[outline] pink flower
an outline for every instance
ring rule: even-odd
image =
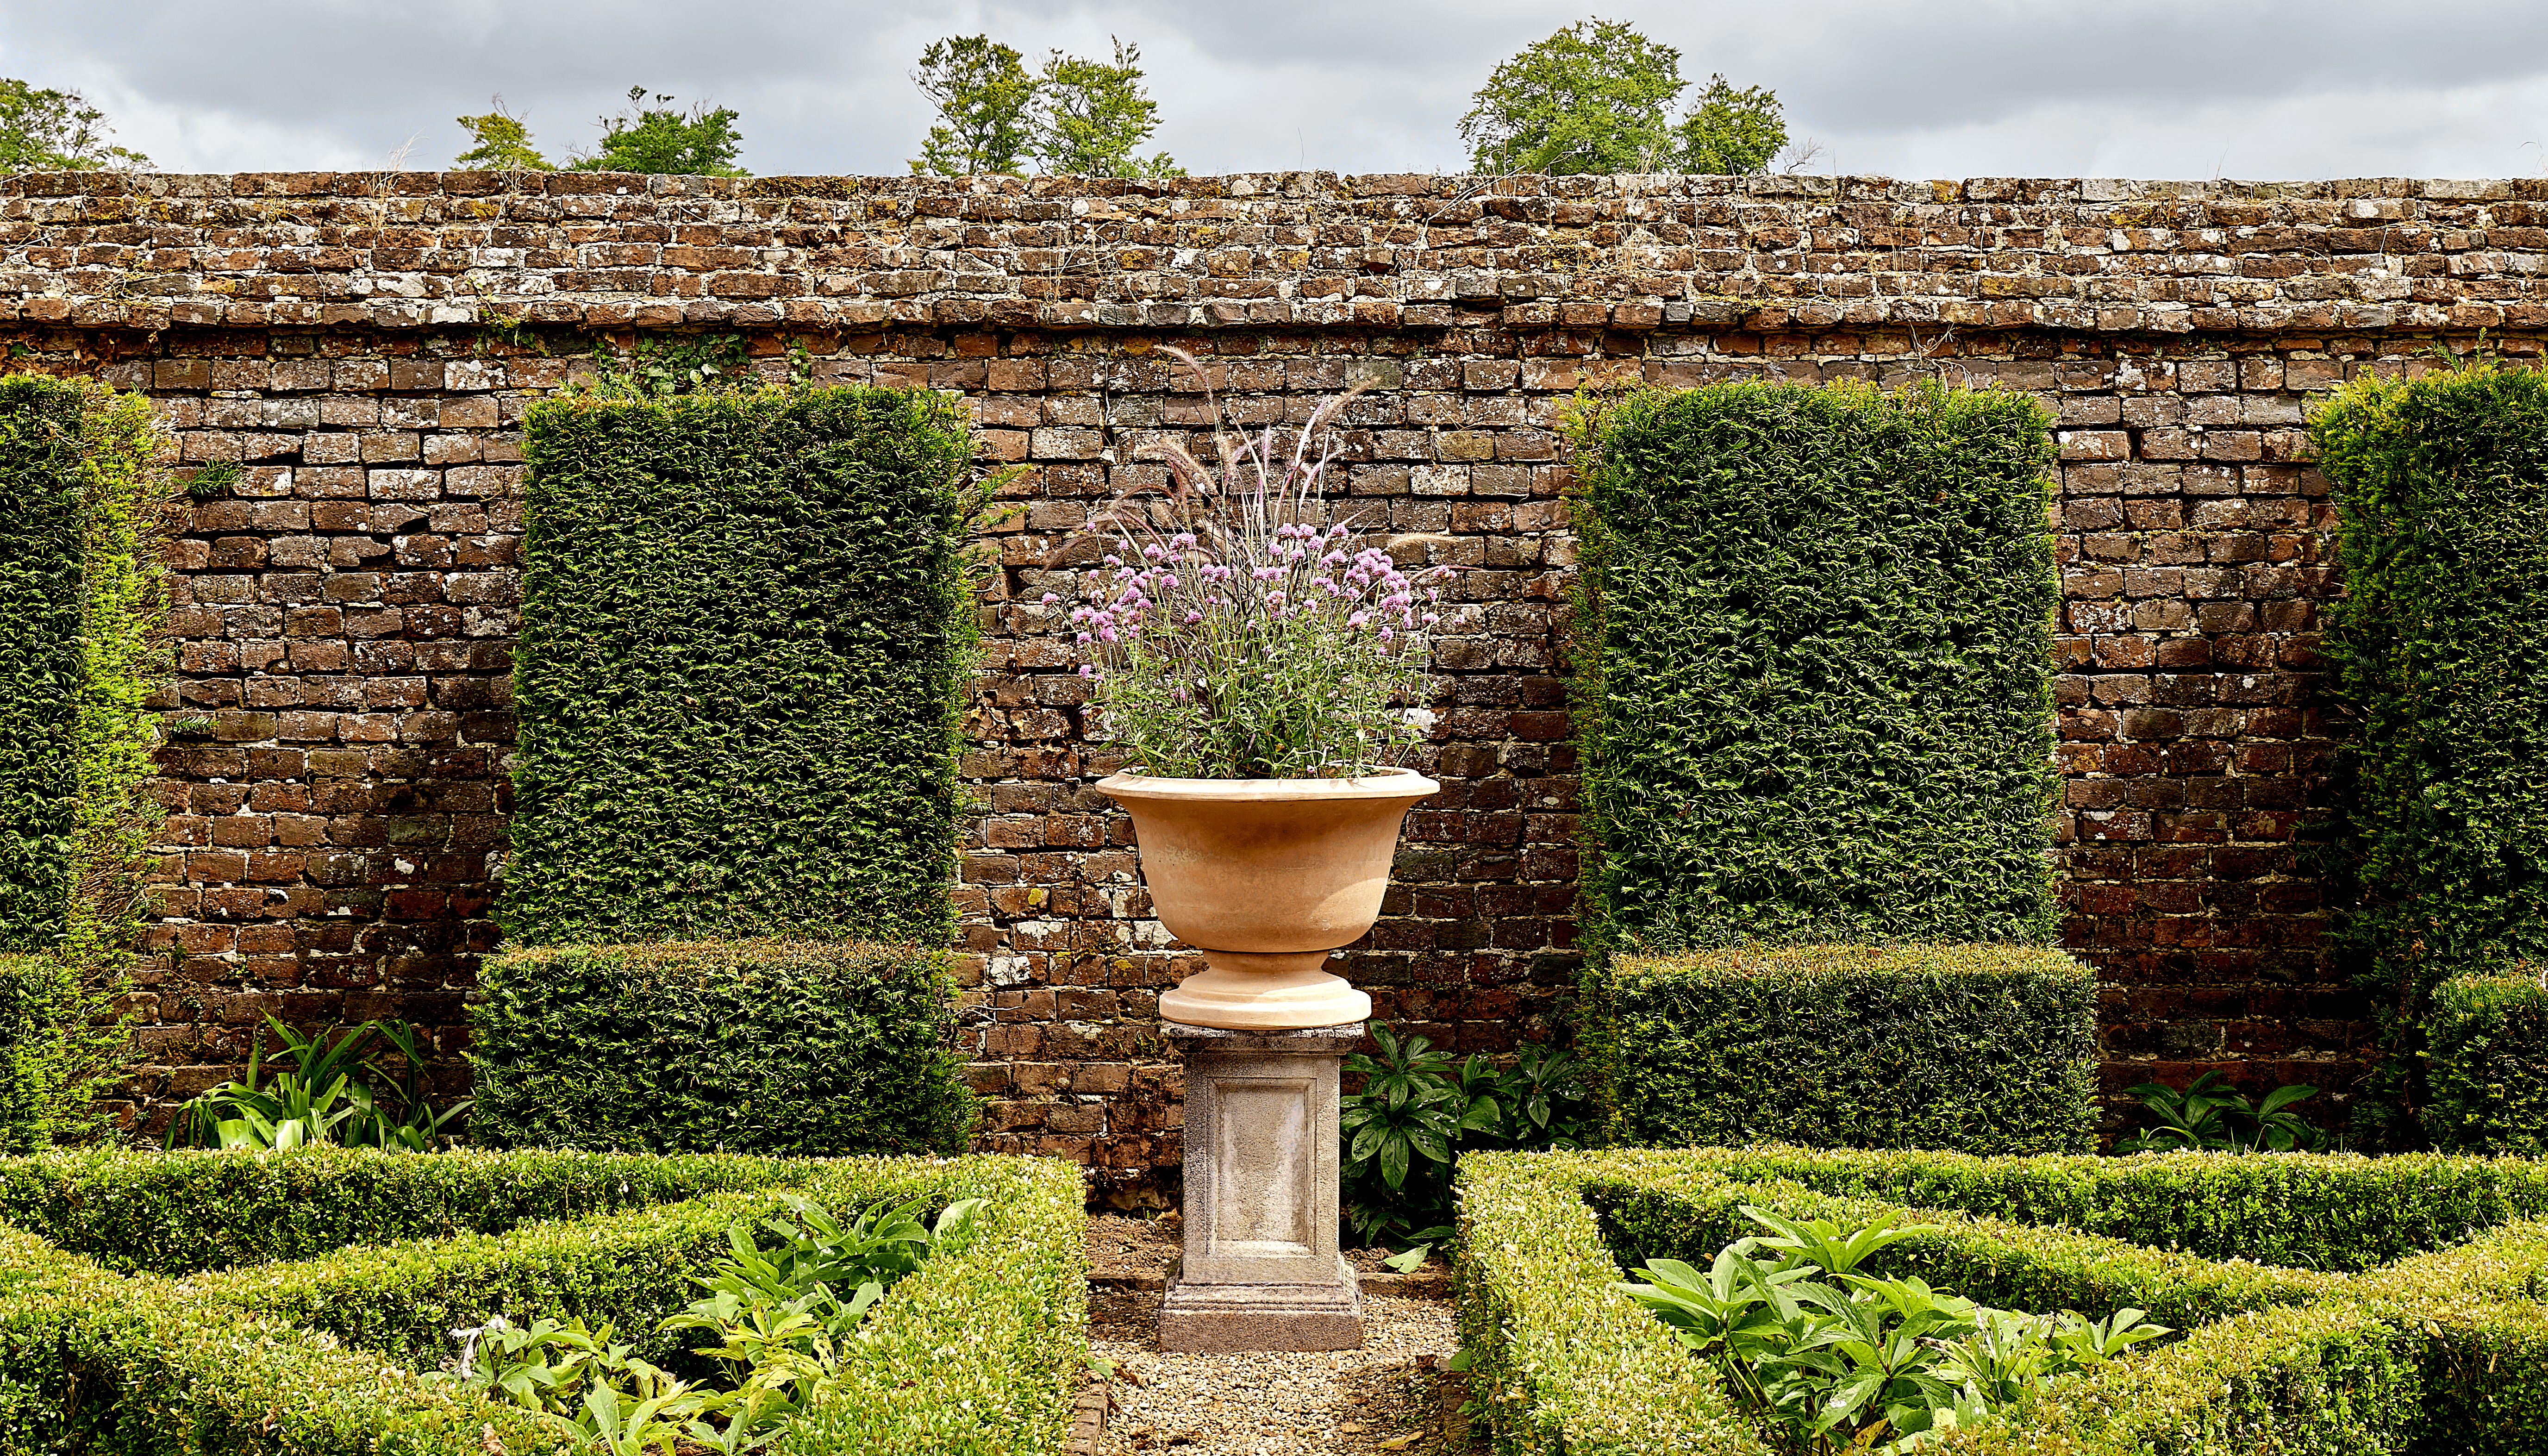
[[[1370,615],[1368,611],[1356,611],[1349,616],[1348,625],[1352,627],[1362,627],[1368,623]]]
[[[1108,567],[1120,567],[1124,564],[1119,556],[1108,554],[1103,559],[1104,565]]]
[[[1056,603],[1060,599],[1056,593],[1046,592],[1041,596],[1041,603],[1047,606]]]
[[[1095,675],[1095,668],[1089,664],[1081,664],[1078,669],[1078,676],[1083,679],[1093,679]]]
[[[1394,634],[1393,629],[1385,625],[1378,630],[1378,639],[1385,642],[1393,639]]]

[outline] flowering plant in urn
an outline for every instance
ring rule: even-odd
[[[1143,450],[1168,468],[1167,489],[1124,498],[1094,522],[1104,555],[1080,574],[1069,617],[1108,729],[1137,767],[1097,785],[1132,811],[1153,906],[1169,932],[1201,951],[1210,966],[1161,999],[1162,1017],[1194,1025],[1255,1031],[1341,1025],[1368,1017],[1369,998],[1321,968],[1330,951],[1360,938],[1376,917],[1406,810],[1439,785],[1391,763],[1420,735],[1418,712],[1400,703],[1421,677],[1430,627],[1439,622],[1439,567],[1410,573],[1354,513],[1329,506],[1326,475],[1342,451],[1329,426],[1354,391],[1323,402],[1287,445],[1272,427],[1251,436],[1217,430],[1218,467],[1208,468],[1172,439]]]

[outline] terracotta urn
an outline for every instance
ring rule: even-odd
[[[1286,1031],[1362,1022],[1370,1016],[1370,997],[1322,968],[1331,953],[1366,934],[1378,916],[1405,815],[1415,802],[1438,791],[1440,784],[1409,770],[1383,770],[1358,777],[1295,779],[1198,779],[1116,774],[1095,786],[1124,804],[1134,819],[1142,871],[1156,915],[1170,934],[1201,952],[1209,966],[1161,997],[1160,1014],[1164,1021],[1236,1031]]]

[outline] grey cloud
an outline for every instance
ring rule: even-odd
[[[988,31],[1036,56],[1048,46],[1100,52],[1110,33],[1140,44],[1165,123],[1155,141],[1199,172],[1307,165],[1344,170],[1458,170],[1457,119],[1495,62],[1584,12],[1535,0],[1305,0],[1269,3],[801,0],[711,7],[655,0],[454,1],[398,8],[351,0],[125,0],[114,6],[0,0],[0,72],[123,99],[124,139],[175,164],[243,169],[374,164],[412,135],[409,165],[438,165],[463,143],[453,119],[500,91],[553,156],[591,139],[632,82],[741,111],[746,164],[759,172],[900,172],[929,120],[905,73],[935,36]],[[2043,0],[1794,0],[1778,5],[1638,1],[1599,6],[1683,50],[1684,74],[1775,87],[1795,132],[1828,140],[1843,167],[1956,174],[2088,169],[2107,157],[2170,175],[2206,175],[2240,154],[2313,175],[2382,172],[2407,164],[2460,174],[2516,170],[2526,108],[2548,76],[2548,8],[2533,4],[2111,0],[2093,5]]]

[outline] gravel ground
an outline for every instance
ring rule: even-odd
[[[1092,1351],[1119,1371],[1111,1388],[1115,1405],[1101,1449],[1113,1456],[1163,1452],[1181,1456],[1292,1456],[1296,1453],[1400,1453],[1432,1456],[1446,1449],[1434,1367],[1458,1348],[1449,1302],[1365,1295],[1365,1343],[1359,1351],[1170,1354],[1156,1348],[1159,1294],[1102,1287],[1091,1293]],[[1103,1217],[1089,1223],[1091,1262],[1100,1271],[1162,1268],[1175,1247],[1176,1226]]]

